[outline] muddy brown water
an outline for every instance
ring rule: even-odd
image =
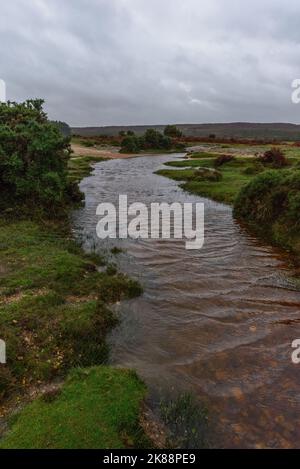
[[[84,242],[85,249],[106,249],[108,254],[113,246],[121,247],[125,252],[111,258],[124,271],[141,281],[145,292],[141,297],[119,304],[117,308],[122,323],[114,331],[110,339],[112,347],[111,362],[118,366],[134,368],[146,382],[153,396],[166,391],[191,390],[208,405],[215,428],[216,445],[229,448],[248,447],[300,447],[300,365],[293,365],[291,359],[291,342],[300,337],[300,324],[284,321],[300,319],[300,294],[289,279],[291,272],[286,256],[247,233],[233,218],[231,207],[187,193],[178,187],[178,182],[153,174],[165,162],[184,155],[163,155],[108,161],[97,165],[92,175],[82,181],[81,187],[86,197],[86,206],[74,213],[74,234]],[[97,222],[96,207],[101,202],[117,203],[119,194],[127,194],[130,202],[143,202],[149,206],[151,202],[205,202],[205,246],[200,251],[187,251],[182,240],[146,240],[98,241],[95,232]]]

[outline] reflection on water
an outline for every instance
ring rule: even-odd
[[[119,194],[128,194],[129,203],[142,202],[148,205],[152,202],[205,202],[205,244],[201,251],[187,251],[182,240],[144,240],[100,241],[101,249],[105,246],[108,251],[115,245],[127,251],[116,258],[122,270],[139,279],[145,288],[144,296],[118,306],[123,323],[112,334],[112,362],[118,365],[135,368],[154,392],[172,387],[192,390],[208,402],[217,423],[216,431],[224,447],[298,447],[300,440],[298,422],[300,415],[300,367],[291,363],[291,342],[300,336],[300,324],[286,325],[283,320],[300,318],[300,293],[294,290],[286,279],[289,272],[285,257],[249,235],[233,220],[231,209],[224,205],[186,193],[175,182],[152,173],[174,156],[150,156],[134,159],[108,161],[97,165],[93,175],[82,182],[81,189],[86,193],[86,206],[74,214],[74,229],[77,236],[94,237],[97,222],[96,207],[101,202],[117,202]]]

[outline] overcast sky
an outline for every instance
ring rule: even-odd
[[[300,122],[300,105],[291,104],[291,82],[300,76],[300,0],[205,0],[9,0],[1,2],[0,19],[0,77],[6,81],[8,98],[16,101],[40,96],[46,100],[46,108],[51,118],[64,120],[71,125],[98,125],[190,123],[240,121],[279,122]]]

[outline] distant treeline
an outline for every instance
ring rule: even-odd
[[[281,123],[229,123],[225,124],[181,124],[175,125],[185,137],[191,138],[192,137],[206,139],[212,134],[218,139],[238,139],[266,141],[266,140],[271,142],[280,140],[295,141],[300,141],[300,125]],[[126,132],[131,131],[140,137],[150,128],[163,133],[165,125],[149,125],[147,126],[117,126],[95,127],[75,127],[71,129],[72,134],[89,137],[104,136],[117,137],[120,132]]]
[[[121,143],[121,152],[128,153],[137,153],[143,150],[145,151],[150,150],[169,150],[175,146],[180,146],[178,139],[182,138],[182,133],[175,125],[169,125],[164,128],[164,132],[162,133],[152,128],[146,130],[144,134],[140,136],[136,135],[133,131],[120,131],[119,136],[122,138]]]

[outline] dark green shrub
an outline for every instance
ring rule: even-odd
[[[29,100],[23,103],[0,103],[0,183],[2,195],[1,200],[2,208],[13,205],[26,205],[36,209],[46,209],[48,214],[55,213],[69,201],[71,195],[78,195],[78,191],[71,187],[67,179],[67,163],[71,152],[70,139],[62,134],[58,125],[49,121],[43,109],[43,100]]]
[[[182,132],[175,126],[177,125],[167,125],[164,130],[164,135],[173,138],[178,138],[182,137]]]
[[[125,153],[138,153],[140,150],[140,144],[139,140],[136,136],[132,135],[130,136],[126,136],[122,141],[121,147],[121,151]]]
[[[123,138],[121,145],[121,152],[126,153],[136,153],[142,150],[157,150],[161,149],[163,150],[167,150],[171,149],[172,145],[172,140],[168,137],[163,135],[159,132],[154,129],[148,129],[143,136],[139,137],[135,135],[128,135],[129,132],[127,132],[127,136]]]
[[[252,179],[240,192],[235,202],[234,211],[235,216],[242,219],[267,233],[271,233],[276,240],[282,244],[291,246],[290,242],[295,236],[299,238],[300,218],[300,170],[285,170],[281,171],[271,170],[266,171]]]
[[[165,149],[167,150],[171,148],[172,144],[171,138],[165,135],[163,135],[159,132],[154,129],[147,129],[147,130],[144,135],[145,149]]]

